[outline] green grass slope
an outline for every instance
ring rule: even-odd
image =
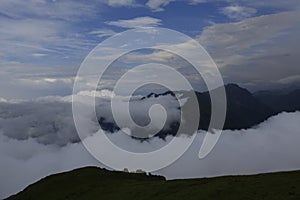
[[[192,199],[199,200],[214,199],[218,200],[222,199],[229,200],[241,199],[246,200],[250,199],[257,200],[278,200],[300,199],[300,171],[266,174],[250,176],[233,176],[213,178],[177,180],[167,181],[162,177],[148,176],[141,174],[114,172],[92,167],[88,167],[68,172],[50,176],[28,187],[23,191],[16,195],[10,197],[9,200],[68,200],[66,199],[75,200],[77,199],[84,200],[104,199],[103,200],[125,199],[132,200],[136,199],[140,200],[169,199],[174,199],[187,200]]]

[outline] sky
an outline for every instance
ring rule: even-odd
[[[132,28],[149,27],[162,27],[172,29],[183,33],[191,37],[204,46],[216,63],[221,73],[225,83],[236,83],[251,90],[256,90],[286,88],[299,85],[300,79],[300,69],[298,65],[299,58],[300,4],[298,0],[282,1],[278,0],[268,1],[203,0],[153,0],[145,1],[123,0],[91,0],[85,1],[59,0],[9,0],[0,2],[0,84],[1,98],[8,99],[31,99],[44,96],[63,96],[71,94],[75,76],[80,65],[89,52],[98,44],[112,35]]]
[[[201,44],[215,61],[225,83],[236,83],[252,91],[295,88],[300,86],[300,68],[298,64],[300,60],[300,0],[294,0],[184,0],[85,0],[2,0],[0,4],[0,198],[4,198],[23,189],[30,184],[47,175],[89,165],[103,166],[87,152],[76,133],[72,112],[72,97],[80,96],[84,113],[82,122],[88,132],[84,140],[91,143],[95,139],[99,124],[91,116],[90,104],[88,100],[95,96],[98,114],[103,114],[107,118],[111,117],[109,110],[108,99],[115,96],[112,87],[116,80],[127,70],[139,64],[153,62],[171,66],[187,76],[192,85],[201,90],[203,81],[185,60],[169,52],[150,49],[145,49],[128,53],[113,62],[110,70],[106,71],[101,90],[97,91],[84,90],[72,96],[73,86],[77,71],[88,54],[100,43],[118,33],[135,28],[158,27],[171,29],[182,33],[192,38]],[[293,113],[281,113],[252,128],[244,130],[225,130],[215,148],[205,160],[199,160],[197,156],[204,134],[200,131],[190,149],[177,162],[155,173],[171,178],[186,178],[267,172],[274,171],[300,169],[299,154],[299,126],[300,112]],[[149,120],[149,106],[157,103],[166,108],[171,119],[179,119],[178,103],[184,105],[168,95],[158,98],[159,102],[151,98],[140,102],[134,100],[131,109],[133,116],[143,122]],[[116,130],[109,138],[119,145],[132,151],[147,152],[162,147],[171,140],[171,135],[165,140],[155,137],[145,142],[140,142]],[[179,83],[170,72],[164,73],[158,65],[149,66],[146,72],[166,82],[171,81]],[[129,80],[138,82],[146,78],[140,70],[131,70],[134,76]],[[155,123],[160,124],[165,118],[161,113],[155,113]],[[123,97],[118,96],[117,108],[126,108]],[[124,117],[123,123],[130,123],[130,118]],[[153,90],[155,86],[145,87],[149,91]],[[140,94],[136,94],[135,98],[140,99]]]

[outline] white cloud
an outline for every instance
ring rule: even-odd
[[[155,51],[150,54],[135,53],[131,53],[126,55],[121,58],[121,61],[126,63],[126,62],[130,63],[133,62],[142,62],[147,63],[156,62],[167,63],[176,58],[176,56],[168,52],[164,51]]]
[[[236,131],[224,131],[218,143],[212,152],[204,159],[200,160],[197,158],[200,145],[203,140],[204,134],[198,133],[195,141],[186,153],[181,158],[171,165],[155,173],[163,175],[169,179],[180,178],[188,178],[249,174],[300,169],[299,150],[300,135],[298,130],[299,126],[300,112],[294,113],[283,113],[268,120],[257,127],[252,129]],[[11,139],[4,136],[0,132],[0,199],[20,191],[30,184],[48,175],[85,166],[97,166],[104,167],[101,163],[97,162],[85,149],[81,143],[75,144],[69,144],[63,147],[49,145],[45,145],[38,143],[33,139],[23,140],[23,141]],[[120,146],[129,148],[130,151],[143,152],[147,152],[165,145],[173,137],[168,137],[165,141],[155,138],[151,141],[142,143],[132,139],[128,136],[123,134],[115,133],[110,136],[113,142],[118,142]],[[93,141],[97,135],[89,137],[87,141]]]
[[[64,30],[63,24],[59,22],[55,23],[50,20],[28,19],[17,20],[9,19],[4,19],[0,21],[0,46],[1,50],[5,55],[5,57],[9,57],[16,56],[20,58],[25,57],[36,54],[41,54],[45,52],[53,52],[53,50],[49,49],[49,44],[54,43],[59,40],[62,41],[62,38],[55,37],[59,34],[59,30]]]
[[[78,67],[73,65],[49,65],[45,64],[41,65],[33,64],[29,64],[17,62],[0,62],[1,67],[0,76],[0,89],[2,93],[2,97],[4,97],[7,99],[30,99],[42,96],[55,95],[59,95],[63,96],[71,94],[73,85],[74,78]],[[43,61],[45,57],[37,57],[37,59],[42,59]]]
[[[275,0],[270,1],[252,0],[253,1],[245,0],[225,0],[229,3],[233,3],[246,5],[251,7],[262,8],[267,8],[265,7],[273,8],[286,9],[291,10],[295,10],[300,8],[300,2],[297,0],[291,0],[287,1]]]
[[[283,78],[277,81],[280,83],[283,84],[288,84],[300,82],[300,74],[296,75],[294,75]]]
[[[84,19],[90,19],[96,16],[95,10],[102,8],[90,4],[72,1],[40,1],[30,0],[28,1],[16,0],[1,2],[0,9],[2,14],[0,22],[0,50],[2,53],[3,59],[11,60],[12,58],[18,61],[25,59],[28,62],[32,62],[40,56],[37,55],[47,54],[50,56],[48,60],[44,60],[44,63],[50,62],[51,58],[59,55],[60,60],[64,60],[61,55],[76,56],[83,54],[92,47],[94,42],[85,38],[84,34],[78,34],[78,27],[73,27],[73,24]],[[27,59],[31,57],[33,59]]]
[[[7,100],[5,99],[0,97],[0,103],[3,102],[7,102]]]
[[[164,11],[164,8],[162,7],[164,7],[171,3],[172,2],[177,1],[175,0],[149,0],[146,4],[152,11],[157,12]]]
[[[231,175],[238,175],[253,174],[280,171],[299,170],[300,166],[299,152],[300,148],[298,144],[300,140],[299,126],[300,112],[294,113],[282,113],[269,119],[255,128],[245,130],[233,131],[227,130],[223,132],[220,139],[214,149],[205,159],[201,160],[197,158],[198,152],[204,136],[204,134],[198,134],[194,143],[184,155],[172,165],[160,171],[159,173],[165,175],[169,178],[188,178],[205,177]]]
[[[10,138],[20,140],[33,139],[42,144],[52,144],[61,146],[65,146],[69,143],[77,143],[80,141],[75,129],[72,112],[72,96],[58,97],[50,97],[42,97],[35,100],[8,101],[0,99],[0,133]],[[127,113],[127,108],[126,104],[129,100],[127,97],[117,96],[111,91],[107,90],[96,91],[98,92],[88,91],[83,91],[76,95],[78,102],[84,108],[88,108],[92,98],[96,97],[97,113],[98,119],[105,118],[106,122],[115,122],[111,110],[110,99],[113,98],[117,101],[114,105],[118,108],[119,115],[122,119],[122,124],[117,124],[121,128],[130,128],[135,127],[128,118]],[[168,115],[165,128],[169,128],[171,123],[179,120],[178,101],[172,96],[168,95],[157,98],[149,98],[142,100],[136,100],[130,101],[131,109],[130,108],[131,117],[143,124],[148,121],[148,112],[151,106],[155,104],[160,104],[168,111]],[[96,123],[92,117],[88,117],[83,120],[88,124],[87,135],[91,135],[99,129],[98,121]],[[165,117],[156,112],[155,118],[157,123],[163,122]],[[87,116],[91,116],[93,112],[88,109],[83,109]],[[149,132],[151,128],[155,129],[157,126],[154,122],[153,127],[149,127]],[[52,83],[56,79],[49,79],[48,82]],[[132,98],[141,99],[140,95]],[[35,84],[41,84],[40,82]]]
[[[256,14],[257,10],[254,8],[240,6],[234,5],[232,6],[228,6],[221,9],[221,12],[229,18],[231,19],[240,20],[246,18],[248,18]]]
[[[147,27],[151,27],[161,25],[161,20],[156,18],[145,16],[147,17],[139,17],[131,19],[123,20],[112,21],[106,22],[106,24],[114,26],[116,26],[124,28],[136,28]]]
[[[255,12],[254,9],[266,8],[267,7],[272,8],[293,10],[299,8],[300,8],[300,4],[298,0],[291,0],[287,1],[275,0],[270,1],[252,0],[253,1],[245,0],[210,0],[212,1],[204,0],[148,0],[146,4],[152,11],[157,12],[164,11],[164,7],[174,2],[182,2],[186,3],[190,5],[195,5],[205,3],[222,3],[236,5],[242,5],[240,6],[230,6],[226,9],[230,12],[239,12],[243,11],[249,14]]]
[[[71,21],[80,19],[83,16],[90,17],[96,14],[95,10],[95,6],[91,4],[85,3],[78,1],[69,1],[71,0],[62,1],[30,0],[26,1],[18,0],[12,0],[8,1],[2,1],[0,7],[1,12],[5,15],[14,18],[21,18],[25,16],[35,17],[39,17],[55,19],[71,20]]]
[[[300,69],[298,65],[300,48],[297,44],[299,39],[300,29],[300,11],[290,11],[250,18],[234,23],[216,24],[205,28],[199,38],[200,43],[204,45],[220,68],[225,78],[229,77],[225,82],[235,82],[244,85],[254,82],[252,89],[269,89],[267,88],[278,86],[279,80],[289,76],[300,74]]]
[[[209,1],[205,0],[174,0],[148,0],[146,4],[146,6],[150,8],[153,12],[160,12],[165,10],[164,7],[165,7],[171,3],[176,2],[183,2],[187,3],[191,5],[195,5],[201,3],[205,3]]]
[[[220,51],[223,51],[222,47],[223,48],[235,50],[237,52],[244,49],[252,47],[252,46],[262,44],[273,38],[278,33],[286,29],[291,28],[298,24],[300,22],[299,18],[299,12],[284,12],[276,14],[269,15],[265,15],[244,20],[239,22],[233,23],[218,24],[205,28],[199,38],[201,44],[209,46],[214,46],[220,48]]]
[[[37,57],[42,57],[47,56],[47,54],[37,53],[33,53],[32,56]]]
[[[102,98],[111,98],[115,97],[115,95],[113,91],[107,90],[103,89],[105,90],[97,91],[82,91],[78,93],[78,95],[87,96],[97,97]]]
[[[82,144],[70,144],[67,146],[62,148],[49,145],[40,144],[31,139],[22,141],[7,138],[1,134],[0,137],[0,156],[1,160],[0,165],[0,198],[2,199],[20,191],[30,184],[34,183],[42,178],[52,174],[86,166],[101,166],[85,149]]]
[[[109,29],[98,29],[100,30],[95,30],[90,32],[90,34],[97,35],[99,37],[108,37],[113,35],[117,33],[117,32],[114,31]]]
[[[113,7],[124,6],[131,6],[135,5],[135,0],[108,0],[108,5]]]

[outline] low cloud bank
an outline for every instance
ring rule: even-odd
[[[188,178],[218,176],[223,175],[248,174],[288,170],[300,169],[299,145],[300,141],[299,123],[300,121],[300,112],[293,113],[282,113],[269,119],[255,128],[245,130],[233,131],[228,130],[224,131],[218,143],[209,156],[200,161],[197,156],[200,146],[204,137],[204,133],[199,133],[189,150],[178,160],[170,166],[154,173],[166,176],[168,179],[181,178]],[[84,166],[98,166],[103,167],[103,165],[94,159],[85,149],[81,143],[69,143],[63,146],[56,145],[55,143],[46,145],[33,138],[18,140],[7,137],[2,129],[0,136],[0,198],[8,196],[19,191],[34,182],[50,174],[56,173]],[[146,152],[154,147],[161,147],[173,138],[169,135],[165,141],[158,138],[154,138],[147,142],[142,142],[135,140],[129,136],[119,133],[109,135],[116,141],[132,150],[140,152]]]
[[[31,138],[42,144],[48,145],[53,144],[60,146],[64,146],[70,143],[79,143],[80,139],[76,131],[73,119],[72,110],[71,96],[65,97],[44,97],[39,99],[28,101],[16,101],[12,102],[0,100],[0,132],[9,138],[20,140],[26,140]],[[158,103],[164,107],[167,112],[167,119],[164,128],[167,129],[170,127],[171,123],[180,119],[179,102],[172,95],[168,95],[157,98],[147,98],[140,101],[140,96],[133,97],[130,101],[130,112],[131,116],[135,122],[142,126],[148,125],[150,119],[148,114],[149,108],[153,105]],[[111,110],[111,105],[109,99],[113,94],[110,91],[105,90],[95,93],[86,92],[78,94],[84,111],[86,105],[91,103],[91,96],[95,96],[96,102],[96,114],[99,121],[102,117],[106,123],[114,122]],[[117,100],[115,105],[122,120],[121,128],[127,128],[132,129],[132,126],[126,127],[129,123],[129,118],[126,114],[126,97],[115,97]],[[84,121],[88,127],[87,136],[97,132],[99,125],[97,121],[91,117],[86,117]],[[152,128],[155,129],[165,118],[159,113],[154,113],[153,119],[155,119]],[[86,108],[87,116],[91,116],[92,111]],[[149,129],[149,133],[154,131]]]
[[[77,136],[72,116],[71,104],[68,102],[49,100],[34,100],[36,101],[13,102],[0,102],[0,131],[6,136],[13,139],[22,140],[26,140],[32,138],[38,142],[42,144],[55,144],[61,146],[65,145],[70,142],[71,143],[75,143],[80,141],[78,136]]]
[[[299,121],[300,123],[300,112],[294,113],[282,113],[276,116],[270,118],[266,121],[254,128],[243,130],[234,130],[236,131],[227,130],[223,131],[220,139],[214,149],[207,157],[202,160],[197,159],[198,152],[205,134],[197,134],[195,141],[189,150],[174,164],[158,172],[164,175],[171,179],[178,178],[184,178],[207,177],[226,175],[241,175],[280,171],[300,170],[300,158],[299,154],[300,148],[299,144],[300,140]]]

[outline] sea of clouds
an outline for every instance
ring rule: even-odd
[[[30,184],[48,175],[86,166],[93,166],[106,167],[91,156],[81,143],[75,128],[72,115],[71,97],[46,97],[29,101],[7,101],[3,98],[0,102],[0,199],[20,191]],[[282,113],[273,117],[251,129],[234,131],[224,130],[219,141],[209,156],[201,160],[197,158],[200,146],[206,133],[202,131],[198,131],[195,141],[185,154],[173,164],[154,173],[165,176],[169,179],[182,178],[208,177],[224,175],[249,174],[300,169],[300,158],[299,154],[300,146],[300,133],[299,128],[300,112],[293,113]],[[144,142],[135,139],[117,130],[114,134],[109,134],[111,139],[122,146],[128,147],[130,151],[142,152],[160,148],[172,140],[172,136],[168,136],[165,140],[156,137]],[[133,112],[139,119],[143,116],[150,117],[146,114],[141,115],[140,109],[145,110],[158,101],[168,110],[170,121],[178,118],[178,102],[171,96],[165,96],[158,99],[154,98],[146,100],[142,103],[138,101]],[[101,100],[98,105],[101,115],[109,117],[106,113],[107,106],[104,102],[112,95],[109,91],[103,91],[98,94],[92,94]],[[92,133],[97,127],[91,127],[91,134],[87,134],[85,140],[92,141],[97,135]],[[96,122],[91,119],[86,119],[88,124],[96,126]],[[83,102],[89,102],[83,98]],[[182,141],[186,138],[182,136]]]

